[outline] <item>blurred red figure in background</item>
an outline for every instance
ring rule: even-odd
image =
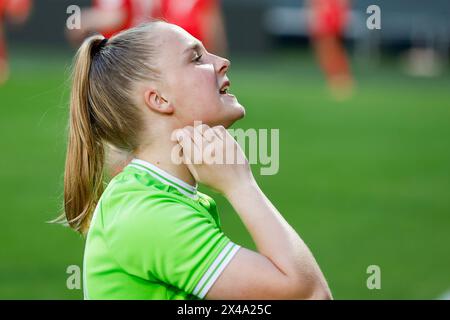
[[[115,34],[127,29],[138,25],[151,19],[154,8],[155,0],[93,0],[92,7],[83,9],[81,19],[81,29],[68,30],[68,36],[70,41],[77,46],[88,36],[93,33],[101,33],[108,39]]]
[[[326,76],[328,84],[334,97],[338,99],[343,99],[347,98],[352,94],[353,86],[353,80],[346,51],[342,41],[342,37],[349,19],[350,4],[348,0],[309,0],[310,15],[309,26],[313,45],[317,58],[322,69]]]
[[[0,85],[6,81],[8,77],[9,71],[7,57],[6,44],[3,27],[3,24],[6,19],[11,22],[19,24],[25,22],[28,17],[30,13],[32,4],[30,0],[0,0]]]
[[[180,26],[204,43],[205,47],[212,52],[221,55],[225,55],[227,49],[225,32],[223,19],[219,0],[93,0],[92,7],[83,9],[81,19],[81,29],[68,30],[68,38],[73,44],[77,46],[89,35],[96,32],[100,33],[109,38],[113,35],[121,31],[150,20],[152,18],[161,19]]]
[[[159,0],[155,6],[154,17],[162,19],[170,23],[178,25],[187,31],[193,36],[203,42],[207,50],[218,55],[226,55],[227,48],[227,44],[225,32],[224,21],[219,0]]]

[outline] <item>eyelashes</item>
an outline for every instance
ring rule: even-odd
[[[193,60],[193,62],[197,62],[195,63],[201,62],[201,60],[203,56],[202,54],[197,54],[197,55]]]

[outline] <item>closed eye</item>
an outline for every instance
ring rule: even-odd
[[[196,59],[195,57],[193,61],[196,62],[201,62],[201,60],[203,56],[202,54],[197,54]]]

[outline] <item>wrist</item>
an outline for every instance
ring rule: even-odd
[[[223,195],[231,202],[236,199],[240,199],[247,196],[249,192],[251,192],[259,189],[259,187],[256,181],[252,176],[251,178],[247,179],[244,181],[236,183],[236,184],[224,191]]]

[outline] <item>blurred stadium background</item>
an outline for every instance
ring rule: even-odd
[[[233,64],[230,74],[233,84],[232,90],[247,109],[247,117],[234,127],[280,129],[280,170],[276,176],[260,176],[257,164],[253,169],[258,180],[269,197],[310,246],[327,278],[336,299],[436,299],[448,297],[450,286],[450,79],[449,71],[450,7],[449,1],[353,1],[350,25],[345,34],[345,43],[349,51],[357,89],[351,99],[336,102],[328,93],[325,80],[312,53],[303,16],[305,8],[303,1],[223,0],[222,5],[225,18],[230,57]],[[0,299],[81,299],[83,290],[69,290],[66,286],[68,265],[82,265],[83,239],[67,228],[45,222],[58,215],[61,206],[70,65],[74,52],[64,37],[66,9],[71,4],[88,5],[90,1],[40,0],[35,2],[30,20],[22,28],[6,25],[12,77],[0,89],[0,119],[2,162],[0,173],[1,214],[0,251]],[[218,203],[224,230],[236,243],[255,248],[238,217],[222,196],[211,193]],[[381,6],[382,29],[371,31],[366,28],[366,9],[371,3]],[[369,290],[366,285],[368,265],[378,265],[381,269],[381,290]],[[411,48],[421,48],[419,56],[411,54]]]

